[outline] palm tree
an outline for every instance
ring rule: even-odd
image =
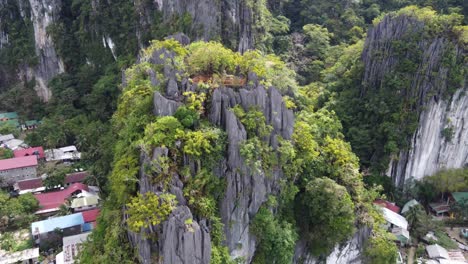
[[[61,206],[60,204],[59,210],[57,214],[57,215],[62,216],[68,215],[72,213],[71,212],[68,206],[64,204],[62,204]]]

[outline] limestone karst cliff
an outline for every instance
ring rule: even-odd
[[[154,32],[174,33],[176,31],[185,31],[191,38],[207,40],[219,39],[242,52],[254,47],[256,37],[264,33],[254,29],[253,24],[260,14],[254,5],[248,5],[246,1],[216,1],[212,0],[198,1],[183,0],[179,1],[156,1],[152,2],[136,1],[132,4],[123,1],[114,3],[94,1],[72,5],[69,1],[50,0],[46,1],[2,0],[0,4],[0,49],[22,49],[32,55],[29,63],[17,62],[7,65],[0,61],[1,80],[10,79],[9,84],[16,81],[36,81],[35,89],[44,102],[50,99],[52,93],[47,83],[55,76],[66,71],[70,66],[63,62],[72,60],[98,64],[103,52],[110,52],[115,59],[119,56],[136,55],[137,50],[148,45],[148,40],[157,37]],[[63,50],[73,47],[78,49],[72,54],[65,54]],[[104,50],[100,53],[93,53],[96,45]],[[15,30],[19,30],[26,35],[18,36]],[[32,46],[23,46],[22,42],[30,42]],[[80,31],[80,37],[77,37],[75,30]],[[81,59],[79,53],[83,53]]]
[[[431,19],[419,14],[417,10],[409,8],[398,13],[386,16],[375,26],[368,31],[361,56],[356,62],[352,78],[357,82],[347,92],[353,91],[351,95],[343,93],[342,105],[352,100],[359,106],[355,109],[347,108],[348,113],[342,112],[342,116],[354,149],[360,156],[363,166],[387,175],[391,177],[396,186],[401,186],[410,178],[418,179],[435,173],[444,168],[460,168],[466,166],[467,156],[467,142],[464,121],[468,113],[466,106],[466,47],[461,36],[457,36],[456,26],[447,18],[435,16]],[[438,31],[432,29],[433,23],[439,25]]]

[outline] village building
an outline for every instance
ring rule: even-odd
[[[84,192],[88,192],[89,190],[88,186],[80,183],[76,183],[63,190],[51,192],[34,194],[35,198],[38,200],[40,208],[35,214],[51,214],[59,211],[60,206],[66,203],[68,199],[80,193]]]
[[[81,159],[81,154],[77,149],[75,146],[68,146],[62,148],[45,150],[46,161],[55,161],[68,162],[72,162],[77,161]]]
[[[385,200],[379,199],[374,201],[374,204],[378,205],[382,207],[384,207],[396,213],[399,213],[400,211],[400,207],[396,206],[396,204]]]
[[[99,202],[99,197],[96,195],[91,195],[93,196],[89,196],[77,198],[73,199],[73,200],[70,207],[75,211],[73,212],[78,212],[87,210],[94,209],[98,206]]]
[[[66,174],[65,181],[65,186],[68,186],[75,183],[83,183],[88,176],[89,175],[87,171],[81,171],[79,172],[78,172]]]
[[[30,147],[26,144],[25,144],[23,140],[17,139],[11,139],[2,143],[3,146],[10,149],[14,151],[14,150],[26,148]]]
[[[0,135],[0,143],[3,143],[10,140],[15,139],[15,138],[13,134],[9,134],[5,135]]]
[[[33,156],[33,155],[37,157],[39,161],[45,158],[44,150],[43,147],[29,147],[31,148],[22,149],[18,149],[13,151],[14,157],[18,157]]]
[[[386,227],[390,230],[395,227],[398,227],[407,230],[408,228],[408,224],[407,220],[403,216],[396,213],[395,212],[384,207],[381,207],[385,221],[387,222]]]
[[[395,235],[396,238],[398,243],[400,243],[401,246],[404,246],[408,244],[410,240],[410,235],[408,230],[400,227],[396,227],[391,230],[393,235]]]
[[[18,114],[15,112],[6,112],[4,113],[0,113],[0,122],[2,122],[10,120],[17,120],[18,118]]]
[[[39,126],[40,122],[41,121],[33,120],[28,120],[24,122],[25,123],[21,125],[21,128],[23,131],[28,130],[32,130],[36,129]]]
[[[88,232],[89,233],[85,233],[72,236],[64,237],[63,240],[63,251],[56,256],[56,263],[59,264],[70,264],[74,263],[78,255],[81,250],[82,243],[86,241],[90,233]]]
[[[32,193],[36,193],[41,192],[45,190],[45,187],[43,186],[43,182],[42,178],[31,178],[33,179],[28,179],[16,182],[14,185],[14,190],[18,192],[18,194]]]
[[[404,205],[402,211],[401,209],[401,214],[405,214],[408,210],[414,206],[421,204],[417,201],[418,200],[413,199],[409,201]]]
[[[29,156],[23,157],[0,160],[0,186],[4,187],[7,186],[13,186],[16,182],[27,179],[36,177],[37,171],[37,166],[38,164],[36,156]]]
[[[450,195],[450,202],[459,204],[461,205],[468,204],[468,192],[452,192]]]
[[[62,236],[69,236],[79,234],[83,232],[83,225],[85,224],[83,216],[81,213],[73,214],[49,219],[31,223],[31,232],[34,241],[37,246],[46,242],[50,242],[54,241],[61,240]]]
[[[100,209],[94,209],[90,210],[81,212],[83,216],[85,223],[86,223],[90,224],[93,228],[97,226],[96,225],[97,217],[98,217],[100,213]]]
[[[0,253],[0,264],[19,264],[17,263],[24,264],[37,263],[39,256],[39,248],[31,248],[33,249],[28,249],[20,251],[14,252],[12,252]]]
[[[433,244],[435,245],[430,245],[426,246],[426,250],[428,254],[429,258],[438,260],[440,259],[444,259],[449,260],[450,258],[446,249],[437,244]]]

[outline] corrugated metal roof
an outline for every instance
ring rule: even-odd
[[[0,142],[2,142],[10,140],[15,138],[13,134],[8,134],[6,135],[0,135]]]
[[[394,225],[400,227],[404,229],[407,229],[408,227],[408,223],[406,219],[402,216],[384,207],[381,207],[382,211],[383,211],[383,215],[386,221],[389,222]]]
[[[33,179],[29,179],[17,182],[18,189],[21,191],[22,190],[27,190],[39,188],[43,186],[43,183],[42,178],[35,178]]]
[[[0,264],[8,264],[20,262],[29,260],[30,259],[37,259],[39,256],[39,248],[31,248],[33,249],[28,249],[21,251],[9,253],[10,252],[1,253],[0,256]]]
[[[55,218],[53,218],[46,220],[35,222],[31,224],[31,231],[33,235],[38,234],[40,234],[50,232],[56,229],[57,228],[62,229],[75,226],[84,224],[84,219],[81,213],[76,213],[78,214],[73,214]]]
[[[437,244],[432,245],[426,246],[426,250],[430,258],[437,259],[441,259],[439,258],[446,259],[450,259],[450,258],[446,249]]]
[[[86,196],[88,197],[83,197],[74,199],[71,204],[71,208],[76,208],[86,206],[93,206],[98,204],[99,202],[99,197],[97,196]]]
[[[4,113],[0,113],[0,119],[6,118],[11,119],[16,119],[18,118],[18,114],[15,112],[6,112]]]
[[[65,180],[65,184],[71,183],[82,182],[85,180],[88,175],[88,172],[84,171],[85,172],[79,172],[67,174]]]
[[[100,213],[100,209],[92,209],[94,210],[90,210],[81,212],[83,216],[84,220],[86,223],[91,222],[95,222]]]
[[[402,211],[401,209],[401,214],[404,214],[405,213],[412,207],[419,204],[419,202],[417,200],[413,199],[409,201],[404,205]]]
[[[467,203],[468,201],[468,192],[454,192],[452,193],[451,193],[456,202],[462,202]]]
[[[396,213],[399,213],[400,209],[400,208],[393,203],[392,203],[388,201],[379,199],[379,200],[374,201],[374,204],[376,204],[386,208]]]
[[[80,183],[76,183],[71,185],[71,186],[64,190],[53,192],[34,194],[35,198],[39,201],[40,209],[37,213],[46,212],[50,211],[51,208],[57,210],[60,205],[64,204],[66,199],[73,193],[77,191],[84,191],[82,190],[88,191],[88,187],[85,185]]]
[[[33,147],[31,148],[23,149],[19,149],[14,151],[14,156],[17,157],[31,156],[34,155],[38,156],[40,158],[44,158],[45,156],[43,147]]]
[[[35,156],[28,156],[26,157],[21,157],[8,159],[0,160],[0,171],[28,167],[37,166],[37,157]]]

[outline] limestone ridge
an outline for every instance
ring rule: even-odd
[[[272,174],[267,176],[264,172],[254,172],[245,162],[240,153],[240,143],[247,138],[247,132],[242,124],[230,109],[239,104],[246,111],[254,106],[265,115],[267,123],[273,127],[271,135],[264,139],[275,149],[278,144],[277,136],[287,139],[291,139],[294,123],[294,114],[292,110],[287,109],[279,91],[273,87],[266,88],[261,85],[254,74],[249,74],[249,85],[239,88],[221,87],[214,89],[206,115],[211,123],[223,129],[227,135],[227,146],[225,155],[213,172],[217,177],[225,179],[226,184],[224,196],[221,200],[219,214],[224,225],[225,243],[228,247],[232,257],[241,257],[250,262],[255,252],[256,244],[255,238],[249,230],[249,226],[260,207],[267,199],[270,194],[278,194],[280,190],[278,180],[284,175],[280,168],[273,169]],[[138,252],[141,263],[154,263],[154,256],[158,256],[161,263],[209,263],[211,250],[210,228],[206,220],[193,215],[183,195],[184,185],[180,175],[174,172],[167,190],[176,196],[179,205],[160,226],[151,226],[138,234],[129,232],[129,239]],[[186,91],[202,92],[196,83],[191,84],[187,78],[177,79],[176,76],[182,76],[167,59],[175,56],[166,50],[155,50],[149,60],[152,64],[163,65],[165,82],[157,79],[157,75],[150,69],[147,74],[153,85],[160,84],[164,91],[155,92],[153,98],[153,113],[157,116],[173,115],[182,102],[183,98],[182,94]],[[158,166],[159,157],[168,155],[168,149],[159,147],[154,149],[152,158],[143,153],[140,160],[141,164],[138,191],[143,194],[147,192],[162,193],[162,186],[152,183],[151,176],[145,173],[145,166]],[[184,157],[184,166],[190,167],[192,171],[196,171],[197,163],[188,157]],[[193,219],[189,229],[185,221],[189,219]],[[156,234],[157,240],[151,240],[151,234]]]
[[[463,167],[468,161],[468,134],[465,128],[465,121],[468,116],[468,98],[465,94],[466,88],[466,76],[464,76],[464,85],[453,94],[447,91],[451,88],[450,67],[444,64],[444,59],[448,56],[454,56],[459,62],[467,52],[455,41],[445,36],[426,38],[425,33],[425,22],[416,19],[405,15],[400,15],[396,17],[387,16],[376,26],[371,29],[368,33],[362,56],[364,66],[363,81],[361,96],[384,88],[384,80],[403,60],[408,59],[417,63],[414,73],[409,79],[407,87],[401,87],[399,91],[402,100],[414,100],[409,109],[418,115],[418,128],[411,137],[406,139],[409,143],[409,148],[400,151],[397,157],[393,157],[390,163],[387,175],[392,177],[395,183],[400,186],[408,179],[412,177],[418,179],[435,173],[443,168],[454,168]],[[397,51],[397,43],[415,41],[413,49],[420,53],[411,53],[411,51]],[[453,137],[449,140],[443,138],[442,130],[450,127],[453,131]],[[466,67],[465,63],[460,67]]]
[[[151,34],[151,26],[158,13],[162,14],[162,19],[160,27],[165,27],[170,24],[175,17],[188,17],[190,21],[190,27],[186,33],[193,39],[204,40],[222,39],[226,43],[242,52],[254,47],[254,34],[252,28],[253,13],[252,8],[248,6],[247,2],[242,0],[229,1],[207,0],[200,1],[182,0],[160,0],[152,2],[134,1],[135,31],[127,37],[134,37],[140,49],[146,46],[147,36]],[[44,101],[48,101],[52,95],[47,83],[56,75],[65,72],[64,64],[58,53],[51,37],[47,32],[47,28],[64,17],[61,11],[69,7],[64,7],[67,3],[55,0],[40,1],[36,0],[0,0],[0,7],[5,6],[11,1],[16,2],[14,6],[18,9],[13,12],[20,14],[15,19],[25,19],[27,25],[32,25],[33,33],[34,51],[37,57],[37,65],[17,65],[15,69],[7,69],[18,75],[11,81],[36,81],[36,90],[38,94]],[[84,25],[85,30],[89,30],[94,39],[101,40],[104,48],[109,49],[115,59],[120,55],[128,55],[118,53],[122,48],[113,38],[123,34],[129,34],[129,32],[106,32],[106,28],[97,24]],[[10,41],[8,32],[3,30],[2,23],[8,23],[0,20],[0,49],[5,48]],[[100,9],[99,2],[92,1],[91,5],[92,9],[89,14],[91,20],[98,20]],[[9,74],[0,69],[0,79],[10,79]],[[14,14],[6,14],[10,17]]]
[[[466,121],[468,120],[468,98],[465,88],[457,91],[453,98],[446,100],[431,100],[419,117],[419,125],[416,131],[411,138],[411,147],[409,150],[400,152],[398,160],[392,160],[389,167],[388,175],[392,176],[396,182],[401,184],[405,180],[410,178],[421,179],[422,177],[432,175],[445,168],[459,168],[466,167],[468,162],[468,133]],[[449,129],[452,135],[450,139],[444,137],[441,132],[445,129]]]
[[[47,86],[49,81],[58,74],[64,72],[64,65],[62,61],[58,56],[51,38],[47,33],[47,27],[53,23],[59,14],[61,6],[60,2],[53,0],[42,1],[32,0],[26,1],[18,0],[16,5],[19,10],[10,11],[13,18],[15,13],[20,15],[14,19],[30,20],[26,24],[32,24],[35,47],[34,51],[38,61],[33,65],[22,64],[14,71],[17,75],[17,79],[23,79],[23,81],[30,81],[34,79],[36,83],[35,89],[37,93],[44,101],[48,101],[51,96],[51,91]],[[10,40],[7,32],[0,30],[0,49],[6,48]],[[8,5],[8,0],[0,2],[0,7]],[[1,23],[8,23],[0,21],[0,29],[10,26]],[[2,76],[7,73],[0,72],[2,78],[11,78],[11,76]]]

